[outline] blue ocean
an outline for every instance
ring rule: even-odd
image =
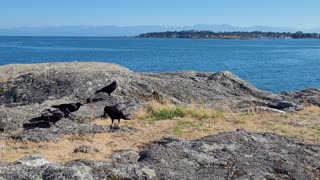
[[[205,71],[215,72],[220,71],[230,71],[261,89],[274,92],[299,90],[307,88],[320,88],[320,40],[265,40],[208,40],[186,39],[156,39],[122,38],[84,37],[0,37],[0,65],[19,63],[62,62],[73,61],[97,61],[114,63],[119,64],[137,72],[165,72],[186,70]]]

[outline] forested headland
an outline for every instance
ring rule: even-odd
[[[204,31],[200,31],[190,30],[188,31],[176,31],[158,32],[154,32],[141,34],[137,37],[144,38],[180,38],[201,39],[318,39],[320,38],[318,33],[305,33],[301,31],[295,32],[296,33],[286,32],[262,32],[260,31],[244,32],[237,31],[233,32],[222,32]]]

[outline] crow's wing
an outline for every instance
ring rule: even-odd
[[[112,84],[111,86],[110,84],[109,91],[111,94],[114,90],[115,92],[115,90],[117,86],[116,84]]]
[[[53,113],[48,111],[43,111],[45,112],[42,112],[41,116],[44,117],[50,117],[54,114]]]
[[[61,111],[57,110],[51,113],[53,113],[52,119],[55,121],[57,121],[63,118],[64,116],[64,115]]]
[[[109,115],[110,117],[119,118],[125,118],[124,114],[119,110],[117,108],[113,107],[110,109]]]
[[[58,109],[62,111],[65,109],[66,105],[67,104],[59,104],[61,105],[56,105],[50,106],[57,109]]]
[[[62,114],[64,113],[59,110],[55,110],[51,112],[53,113],[52,114],[56,115],[59,114],[64,115]]]
[[[77,110],[77,108],[76,104],[72,103],[73,104],[68,104],[66,107],[66,108],[68,111],[73,112]]]

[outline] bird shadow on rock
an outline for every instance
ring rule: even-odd
[[[44,121],[39,118],[39,117],[31,119],[28,122],[23,124],[24,131],[25,130],[27,130],[39,128],[50,128],[51,126],[49,122],[48,121]]]

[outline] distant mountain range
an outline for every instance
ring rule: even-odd
[[[32,27],[4,28],[0,29],[0,36],[136,36],[143,33],[154,32],[174,31],[191,30],[206,30],[216,32],[221,32],[228,31],[226,32],[241,31],[251,31],[274,32],[294,32],[299,31],[320,33],[320,28],[308,29],[299,29],[284,27],[253,26],[247,27],[240,27],[232,26],[227,24],[211,25],[200,24],[192,26],[150,26],[146,25],[136,26],[58,26],[36,27]]]

